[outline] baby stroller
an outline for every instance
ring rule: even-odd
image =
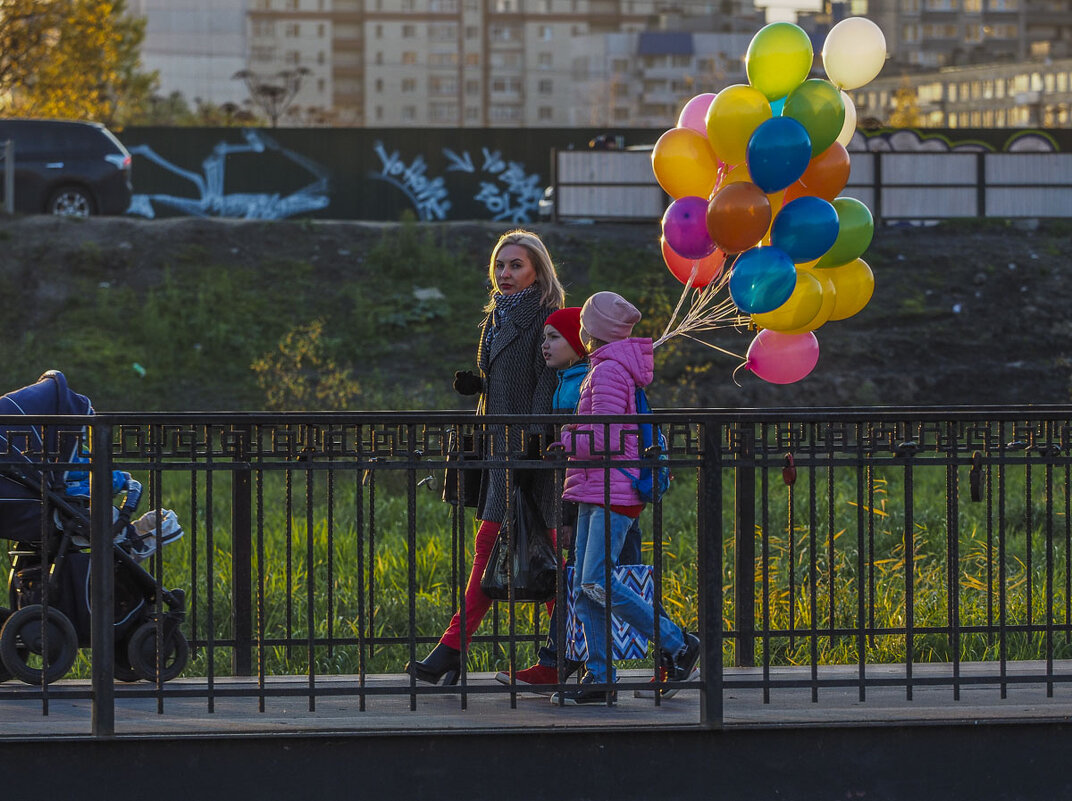
[[[85,436],[79,426],[0,424],[0,538],[13,541],[8,587],[9,608],[0,608],[0,681],[14,676],[29,684],[51,683],[63,677],[75,662],[78,648],[90,645],[90,522],[88,492],[63,469],[49,465],[78,463]],[[113,511],[113,546],[109,556],[114,564],[114,602],[115,676],[123,681],[170,680],[181,673],[189,657],[189,645],[179,626],[185,618],[185,591],[178,589],[166,590],[138,563],[153,552],[158,539],[166,543],[183,535],[172,511],[153,511],[133,523],[129,522],[141,498],[141,485],[126,473],[113,473],[113,492],[122,492],[122,505]],[[49,370],[36,383],[0,397],[0,415],[93,415],[89,399],[69,389],[62,373]],[[166,608],[161,617],[154,610],[158,598]],[[47,584],[47,614],[42,607]],[[156,647],[159,631],[163,647]]]

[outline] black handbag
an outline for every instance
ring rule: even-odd
[[[477,507],[479,503],[480,486],[482,470],[476,467],[448,467],[444,471],[442,498],[444,502],[467,507]],[[455,428],[451,428],[448,434],[447,451],[446,459],[448,463],[481,458],[475,451],[473,434],[462,434]]]
[[[503,525],[493,546],[488,563],[481,579],[481,589],[492,600],[508,600],[512,577],[513,597],[514,601],[543,602],[553,599],[556,593],[557,561],[549,530],[544,526],[532,495],[516,484],[512,493],[512,517]]]

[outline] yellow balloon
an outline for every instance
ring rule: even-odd
[[[850,96],[845,92],[841,90],[841,96],[845,106],[845,121],[840,134],[838,136],[836,141],[847,148],[856,131],[857,121],[857,112],[854,104]]]
[[[770,104],[764,94],[749,86],[737,84],[725,88],[717,94],[708,109],[706,120],[708,142],[717,158],[728,165],[737,165],[745,161],[749,139],[757,127],[772,116]]]
[[[818,312],[810,321],[798,328],[781,332],[789,334],[800,334],[816,330],[829,321],[836,302],[836,288],[833,282],[825,274],[827,270],[816,270],[805,265],[797,265],[798,276],[802,273],[813,276],[819,281],[822,288],[822,304]]]
[[[752,320],[756,326],[782,332],[798,329],[811,321],[821,310],[823,292],[820,280],[814,274],[798,271],[795,289],[787,301],[773,311],[752,315]]]
[[[751,176],[746,163],[742,162],[725,173],[718,188],[726,186],[732,183],[741,182],[751,182]]]
[[[852,262],[835,268],[828,268],[821,271],[834,283],[836,290],[836,301],[829,320],[841,320],[851,317],[863,309],[871,299],[874,291],[874,277],[869,265],[862,259],[858,258]]]
[[[652,166],[658,183],[674,199],[687,196],[709,197],[714,187],[718,176],[718,162],[705,137],[697,131],[687,128],[675,128],[667,131],[659,138],[652,152]]]
[[[824,68],[831,82],[842,89],[854,89],[865,85],[877,76],[881,70],[886,58],[886,41],[881,29],[872,21],[863,17],[852,17],[843,20],[832,27],[823,44],[822,57]]]
[[[748,47],[745,62],[749,83],[769,100],[781,99],[806,79],[812,67],[814,55],[811,41],[806,32],[798,26],[787,22],[775,22],[767,25],[755,34]]]

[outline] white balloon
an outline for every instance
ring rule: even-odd
[[[847,148],[856,131],[857,123],[857,112],[854,103],[851,98],[843,89],[840,93],[845,107],[845,118],[843,127],[836,140],[840,144]]]
[[[836,24],[828,33],[822,51],[823,64],[828,78],[841,89],[854,89],[866,85],[879,74],[886,57],[886,41],[881,29],[872,21],[863,17],[850,17]]]

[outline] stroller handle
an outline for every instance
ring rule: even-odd
[[[113,535],[120,533],[130,521],[132,515],[137,508],[142,494],[142,484],[128,475],[126,485],[124,489],[125,495],[123,504],[119,509],[118,515],[113,526]]]

